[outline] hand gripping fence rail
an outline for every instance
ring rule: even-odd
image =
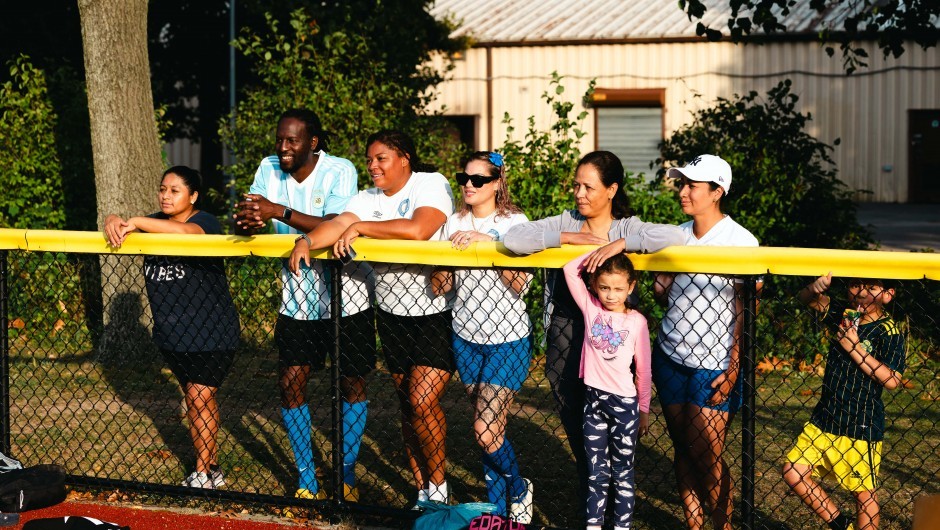
[[[313,252],[312,269],[294,277],[281,267],[293,244],[290,236],[182,236],[131,234],[120,251],[111,251],[98,233],[0,230],[0,318],[7,331],[0,344],[0,451],[29,464],[56,463],[65,467],[74,486],[147,492],[173,498],[204,497],[214,502],[308,508],[330,519],[341,514],[409,521],[422,484],[446,485],[450,503],[489,501],[542,527],[583,528],[589,485],[613,480],[606,512],[608,524],[625,510],[617,501],[633,476],[632,527],[673,529],[686,524],[685,508],[704,520],[746,528],[821,528],[825,525],[790,487],[813,476],[847,518],[856,514],[856,497],[875,491],[880,528],[910,528],[916,499],[940,493],[940,258],[935,254],[764,248],[673,247],[655,254],[629,256],[640,273],[636,305],[650,335],[652,380],[648,432],[626,449],[612,440],[631,419],[611,418],[608,445],[597,446],[596,405],[612,396],[582,385],[579,360],[584,334],[613,372],[625,342],[641,353],[640,327],[623,328],[603,315],[587,323],[560,300],[561,267],[590,248],[568,246],[523,258],[513,256],[497,243],[479,243],[461,252],[446,243],[356,240],[357,261],[343,267],[325,251]],[[862,444],[840,449],[850,467],[827,474],[813,443],[834,432]],[[884,310],[874,322],[857,312],[866,296],[880,299]],[[824,294],[805,289],[831,271],[833,279]],[[741,403],[736,413],[708,401],[729,394],[720,404]],[[544,317],[547,293],[554,293],[551,318]],[[645,367],[639,352],[630,375]],[[866,368],[852,357],[878,359]]]

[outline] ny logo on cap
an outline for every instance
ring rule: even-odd
[[[697,156],[691,161],[690,161],[688,165],[695,166],[700,162],[701,162],[701,156]]]

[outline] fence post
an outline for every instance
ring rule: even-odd
[[[340,381],[341,377],[341,332],[342,300],[342,263],[336,259],[325,264],[324,269],[330,271],[331,313],[334,330],[334,339],[331,369],[333,450],[332,451],[333,471],[332,517],[336,518],[339,512],[340,507],[345,505],[343,491],[344,431],[342,412],[343,399]]]
[[[9,312],[8,302],[9,296],[7,278],[8,280],[8,259],[9,251],[3,249],[0,253],[0,327],[2,327],[2,338],[0,338],[0,393],[2,401],[0,405],[0,452],[7,454],[11,453],[11,423],[10,400],[10,383],[9,360],[10,355],[9,340]]]
[[[756,288],[757,276],[746,276],[743,286],[743,322],[739,355],[740,363],[740,373],[739,377],[743,377],[743,401],[741,410],[742,424],[742,482],[741,486],[742,508],[742,527],[747,530],[754,529],[755,428],[755,397],[756,393],[755,382],[756,353],[755,345],[757,298]]]

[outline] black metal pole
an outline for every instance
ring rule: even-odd
[[[743,287],[743,303],[744,309],[739,356],[741,365],[740,377],[743,377],[742,430],[742,482],[741,486],[742,508],[742,527],[747,530],[754,528],[755,431],[755,402],[756,390],[755,385],[756,357],[755,344],[757,300],[756,289],[757,276],[746,276]]]
[[[344,491],[343,467],[344,453],[344,430],[342,414],[343,398],[340,382],[341,378],[341,331],[342,299],[342,265],[338,260],[329,262],[329,270],[331,274],[331,316],[334,326],[334,340],[331,367],[332,407],[333,438],[332,442],[333,478],[333,497],[332,506],[334,519],[345,504],[343,495]]]
[[[11,423],[10,400],[10,382],[9,359],[10,355],[9,340],[9,327],[8,302],[9,298],[8,287],[8,251],[4,250],[0,252],[0,327],[3,331],[0,341],[0,391],[2,402],[0,406],[0,451],[8,455],[11,450]]]

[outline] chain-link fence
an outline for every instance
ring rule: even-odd
[[[216,498],[318,504],[327,514],[342,508],[406,517],[419,496],[419,484],[447,482],[449,503],[492,500],[487,480],[501,480],[497,448],[512,445],[520,474],[533,485],[533,524],[572,528],[584,525],[582,488],[572,446],[583,447],[575,422],[566,419],[558,403],[577,394],[577,366],[560,366],[551,351],[566,332],[541,315],[543,286],[561,277],[546,269],[438,269],[435,276],[417,266],[353,263],[340,275],[337,261],[314,261],[322,275],[313,292],[291,293],[279,259],[256,257],[226,258],[225,273],[241,327],[233,355],[226,352],[226,294],[202,291],[206,281],[168,286],[193,269],[218,274],[212,259],[196,259],[180,269],[179,259],[47,252],[4,251],[2,313],[7,323],[2,371],[4,450],[27,463],[54,462],[63,465],[78,483],[111,484],[183,496],[208,492],[180,485],[201,468],[220,485]],[[696,322],[740,318],[743,407],[729,423],[721,454],[729,470],[733,525],[760,528],[821,527],[821,523],[784,482],[781,471],[822,394],[827,354],[839,328],[799,299],[800,290],[816,278],[774,275],[726,277],[708,274],[668,276],[678,286],[664,291],[666,304],[657,301],[654,273],[641,273],[638,308],[648,319],[651,339],[660,350],[682,350],[661,337],[662,322],[678,305],[690,324],[672,323],[690,345],[727,341],[714,322],[705,331]],[[896,390],[884,390],[884,443],[876,488],[882,528],[910,528],[915,497],[940,493],[940,389],[937,315],[940,308],[940,287],[936,281],[908,280],[894,283],[895,294],[886,309],[903,341],[903,376]],[[636,502],[633,521],[636,528],[675,528],[684,525],[683,498],[678,485],[673,438],[682,439],[661,403],[664,368],[655,366],[649,433],[641,438],[635,452]],[[837,277],[828,291],[833,309],[854,306],[849,284]],[[822,484],[847,516],[855,513],[854,496],[826,481]],[[517,509],[519,486],[512,478],[501,487],[507,510]],[[707,294],[715,284],[738,292],[730,298]],[[577,329],[565,348],[581,352]],[[473,362],[481,356],[492,359],[489,372]],[[208,437],[201,431],[212,428],[217,403],[217,434]],[[326,294],[344,285],[342,303]]]

